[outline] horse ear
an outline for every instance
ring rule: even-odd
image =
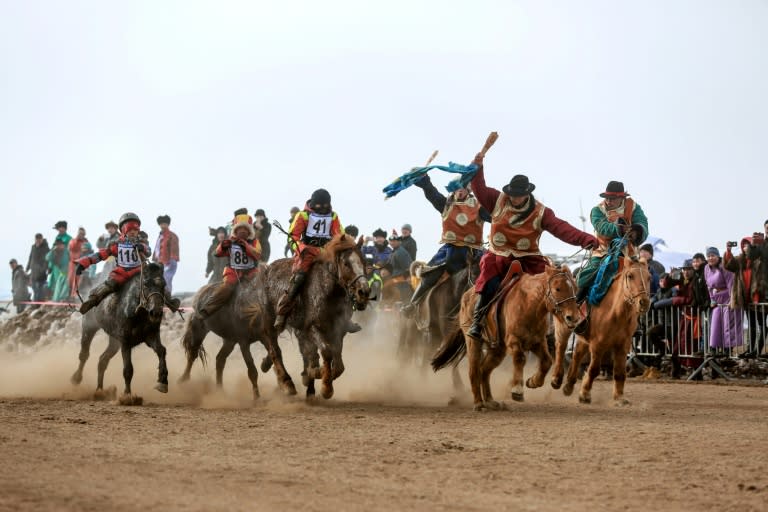
[[[560,268],[562,272],[569,273],[570,275],[571,271],[567,264],[563,263]]]

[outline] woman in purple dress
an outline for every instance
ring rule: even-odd
[[[714,247],[709,247],[706,252],[708,263],[704,270],[705,279],[709,292],[711,304],[710,339],[710,348],[731,348],[743,345],[743,310],[729,307],[731,300],[731,292],[735,277],[733,273],[724,268],[718,249]]]

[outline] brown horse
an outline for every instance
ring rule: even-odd
[[[236,345],[240,348],[252,386],[254,399],[259,398],[258,375],[249,346],[256,341],[261,341],[267,350],[270,364],[275,361],[275,371],[279,386],[289,395],[296,395],[296,389],[282,362],[282,355],[277,340],[278,334],[270,321],[264,321],[264,315],[254,315],[254,308],[266,302],[264,268],[252,281],[241,283],[226,304],[210,316],[204,319],[197,313],[198,307],[207,302],[211,294],[221,283],[214,283],[203,286],[197,293],[194,303],[194,309],[188,320],[182,342],[187,358],[187,365],[179,382],[188,381],[194,361],[199,356],[205,365],[205,354],[203,342],[207,334],[212,331],[223,339],[223,344],[216,357],[216,380],[218,388],[222,388],[223,372],[227,359]]]
[[[333,380],[339,377],[344,371],[342,356],[343,341],[353,310],[364,310],[368,302],[370,290],[365,273],[364,259],[354,238],[347,235],[338,235],[325,246],[319,258],[311,268],[292,310],[286,319],[286,325],[297,337],[304,364],[302,376],[309,398],[315,394],[314,379],[322,379],[321,395],[327,399],[333,396]],[[292,259],[280,259],[270,264],[265,273],[265,302],[254,306],[251,312],[251,321],[273,323],[277,304],[290,285]],[[261,367],[264,372],[269,366],[269,359],[265,359]],[[320,367],[320,354],[324,360]]]
[[[577,337],[577,342],[563,389],[565,395],[569,396],[573,391],[582,359],[589,350],[591,361],[583,379],[579,399],[580,403],[590,403],[593,382],[600,372],[600,364],[606,352],[613,351],[613,377],[614,383],[613,398],[618,406],[629,403],[623,397],[626,374],[626,361],[633,334],[637,327],[639,317],[648,311],[650,304],[649,290],[650,278],[647,262],[642,258],[624,256],[622,266],[610,286],[605,296],[599,304],[592,307],[589,313],[586,331]],[[555,389],[559,388],[563,377],[563,362],[567,340],[558,339],[555,366],[551,385]]]
[[[466,291],[462,297],[460,315],[460,324],[448,338],[433,359],[432,365],[435,372],[453,362],[457,362],[468,352],[469,378],[473,393],[475,410],[500,409],[500,404],[493,400],[490,385],[490,374],[504,359],[506,350],[513,358],[512,390],[511,396],[514,401],[523,401],[523,374],[527,351],[533,352],[539,360],[538,371],[524,383],[529,388],[541,387],[552,362],[547,346],[546,337],[549,327],[549,315],[554,314],[557,338],[567,338],[570,331],[582,318],[575,298],[576,286],[573,276],[566,265],[557,268],[548,266],[543,273],[534,275],[522,274],[501,300],[489,309],[484,335],[487,339],[503,339],[504,344],[491,344],[483,354],[482,342],[466,335],[472,322],[474,306],[477,296],[472,289]],[[495,314],[500,307],[500,314]]]

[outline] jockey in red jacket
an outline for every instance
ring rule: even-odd
[[[222,240],[216,248],[215,253],[216,257],[228,257],[227,265],[223,273],[223,279],[209,298],[206,304],[199,308],[198,313],[202,318],[206,318],[222,307],[230,298],[240,282],[249,282],[254,279],[259,271],[258,265],[261,258],[261,246],[253,227],[253,220],[247,213],[237,214],[242,210],[238,210],[233,221],[232,234],[229,239]]]
[[[331,208],[331,197],[328,191],[324,189],[315,190],[310,198],[306,203],[304,210],[296,214],[289,229],[289,235],[295,250],[290,287],[280,299],[277,306],[277,314],[274,326],[280,333],[284,327],[286,315],[291,311],[295,299],[298,295],[312,265],[322,249],[333,237],[344,232],[337,215]]]
[[[129,212],[124,214],[120,219],[119,223],[120,237],[95,253],[77,260],[75,273],[79,276],[88,267],[112,256],[116,258],[116,266],[104,282],[92,290],[88,299],[80,306],[80,313],[84,314],[97,305],[109,294],[116,291],[133,276],[141,272],[142,261],[149,253],[149,247],[138,239],[141,222],[137,215]],[[166,289],[166,302],[172,311],[176,311],[180,303],[179,299],[171,298]]]

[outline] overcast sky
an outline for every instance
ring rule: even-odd
[[[500,189],[514,174],[524,173],[537,185],[536,196],[563,218],[580,227],[579,201],[587,215],[609,180],[621,180],[649,217],[650,231],[674,249],[693,252],[759,231],[768,215],[765,172],[768,161],[768,4],[764,1],[461,1],[315,2],[24,1],[0,0],[0,167],[2,178],[0,255],[26,261],[35,231],[53,241],[55,221],[68,219],[72,234],[82,224],[94,243],[106,221],[130,210],[139,214],[154,244],[158,214],[169,214],[182,247],[174,291],[193,291],[203,284],[209,226],[224,224],[237,207],[262,208],[285,225],[290,206],[301,206],[316,187],[328,188],[343,224],[355,223],[365,232],[412,223],[421,259],[427,259],[437,250],[441,219],[416,188],[385,202],[380,188],[439,149],[438,163],[468,163],[493,129],[501,136],[486,158],[486,182]],[[546,235],[543,251],[569,254],[575,250]],[[0,270],[0,291],[10,288],[9,266]],[[284,239],[273,231],[273,254],[281,253]],[[444,185],[451,177],[440,174],[433,181]]]

